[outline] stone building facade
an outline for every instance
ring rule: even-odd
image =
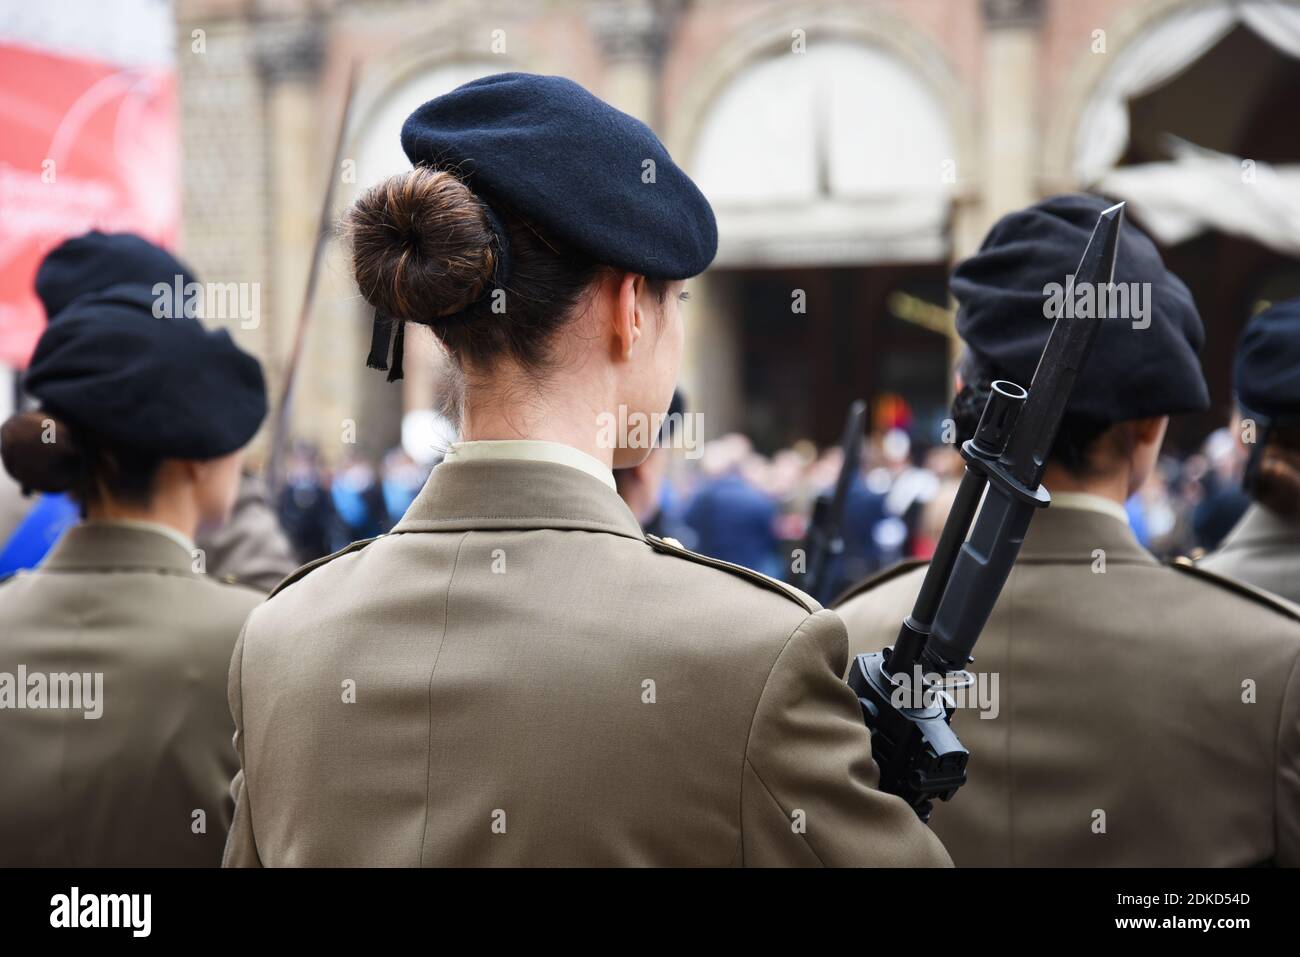
[[[327,178],[335,176],[334,215],[368,184],[403,167],[396,131],[414,105],[477,75],[508,70],[564,74],[651,124],[715,203],[722,233],[718,265],[693,285],[684,383],[710,434],[741,427],[769,446],[803,435],[831,442],[850,398],[901,395],[923,425],[943,409],[952,343],[944,277],[952,261],[972,252],[996,217],[1052,192],[1091,186],[1102,132],[1124,148],[1108,165],[1149,161],[1153,132],[1172,132],[1214,149],[1278,163],[1300,160],[1294,140],[1265,137],[1267,109],[1300,86],[1296,60],[1244,22],[1227,24],[1204,56],[1238,73],[1219,101],[1205,102],[1189,64],[1130,101],[1129,116],[1112,116],[1141,44],[1172,24],[1230,9],[1226,0],[484,0],[177,0],[176,12],[183,148],[183,251],[209,280],[259,283],[263,318],[238,334],[264,358],[278,396],[291,354]],[[339,242],[325,249],[296,382],[291,431],[336,457],[351,426],[360,449],[374,454],[395,443],[402,410],[427,407],[439,385],[437,358],[427,336],[415,336],[400,390],[363,366],[370,331]],[[1186,266],[1211,326],[1211,347],[1223,353],[1256,300],[1263,276],[1277,289],[1289,288],[1297,264],[1276,249],[1213,231],[1170,252],[1172,262]],[[356,79],[339,170],[330,165],[353,65]],[[1209,362],[1220,417],[1229,402],[1226,366],[1215,356]]]

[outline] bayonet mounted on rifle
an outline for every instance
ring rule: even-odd
[[[911,614],[904,620],[896,645],[878,653],[858,656],[850,667],[849,684],[858,696],[872,738],[873,754],[881,771],[880,789],[903,797],[924,821],[929,819],[934,799],[949,800],[965,782],[968,753],[949,726],[954,707],[948,694],[950,675],[964,676],[974,646],[1011,571],[1034,511],[1050,504],[1050,494],[1039,484],[1071,391],[1101,328],[1101,315],[1078,319],[1064,314],[1057,317],[1028,391],[1010,381],[995,381],[974,437],[961,447],[967,466]],[[1074,277],[1074,286],[1091,285],[1099,291],[1112,282],[1124,203],[1103,210]]]

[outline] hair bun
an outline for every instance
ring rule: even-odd
[[[438,318],[456,312],[478,298],[492,278],[496,264],[493,232],[483,205],[467,185],[450,172],[418,167],[391,177],[365,192],[350,209],[345,225],[352,244],[354,274],[363,297],[380,312],[393,318],[431,324]]]
[[[0,426],[0,457],[6,470],[26,490],[55,493],[68,491],[76,487],[84,471],[84,457],[72,433],[62,421],[44,411],[27,411],[14,414]]]

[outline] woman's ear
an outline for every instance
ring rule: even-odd
[[[645,281],[644,277],[631,273],[623,273],[618,282],[617,294],[615,298],[615,314],[613,318],[613,337],[614,355],[616,359],[630,359],[634,348],[644,330],[644,317],[640,307],[639,300]]]

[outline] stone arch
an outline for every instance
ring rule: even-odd
[[[822,39],[859,44],[884,51],[909,68],[944,110],[953,141],[958,168],[958,194],[964,197],[979,182],[978,153],[973,104],[966,86],[958,79],[942,49],[916,27],[883,9],[867,8],[784,13],[756,18],[704,59],[681,84],[682,97],[673,104],[663,136],[671,153],[686,163],[693,154],[710,111],[720,95],[748,68],[790,49],[794,29],[804,30],[810,44]]]

